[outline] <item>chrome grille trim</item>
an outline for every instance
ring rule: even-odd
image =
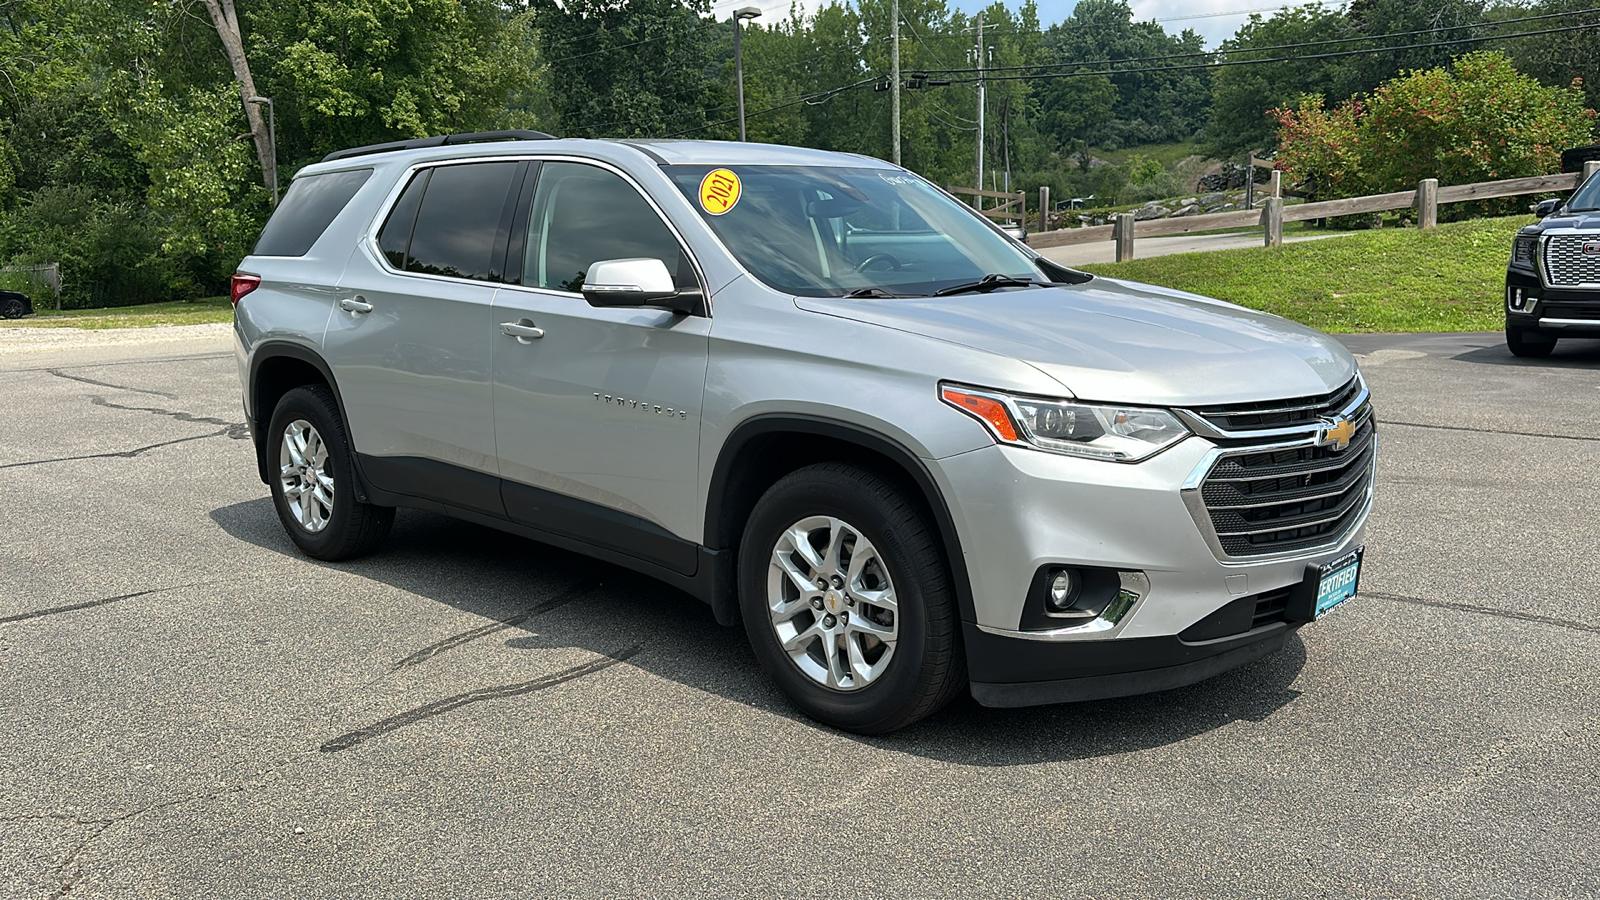
[[[1541,253],[1545,285],[1553,287],[1600,287],[1600,254],[1583,254],[1582,249],[1584,244],[1600,241],[1600,234],[1590,233],[1571,234],[1546,234]]]
[[[1257,562],[1312,554],[1337,547],[1364,523],[1371,509],[1377,445],[1376,422],[1363,396],[1356,435],[1346,450],[1338,452],[1316,447],[1316,437],[1242,446],[1232,444],[1213,448],[1194,470],[1184,484],[1182,498],[1211,550],[1223,562]],[[1274,455],[1295,457],[1278,461]]]
[[[1341,415],[1353,419],[1367,409],[1371,394],[1359,371],[1351,380],[1329,394],[1272,401],[1174,409],[1174,413],[1197,434],[1215,440],[1263,440],[1298,437],[1315,437],[1324,419]]]

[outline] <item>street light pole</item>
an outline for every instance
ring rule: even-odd
[[[735,26],[735,60],[738,104],[739,139],[742,143],[746,140],[744,89],[742,71],[742,20],[758,18],[762,11],[756,7],[744,7],[734,11],[733,17]]]
[[[269,121],[269,143],[271,154],[271,167],[270,178],[273,188],[273,208],[276,209],[279,199],[278,165],[276,147],[275,113],[272,99],[260,96],[246,97],[246,103],[265,105],[268,109]]]

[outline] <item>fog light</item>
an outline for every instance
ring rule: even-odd
[[[1051,612],[1065,612],[1069,610],[1077,592],[1077,581],[1071,569],[1057,569],[1052,572],[1047,595],[1047,606]]]

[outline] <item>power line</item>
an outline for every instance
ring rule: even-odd
[[[1240,60],[1221,60],[1182,66],[1162,66],[1133,69],[1113,69],[1104,71],[1039,73],[993,76],[984,71],[983,80],[1005,80],[1010,81],[1144,73],[1151,72],[1173,72],[1224,67],[1326,59],[1368,54],[1378,51],[1394,51],[1478,43],[1493,40],[1504,40],[1599,28],[1600,22],[1580,25],[1506,34],[1438,41],[1399,46],[1367,48],[1310,55]],[[977,78],[951,79],[955,83],[976,82]],[[975,74],[979,70],[971,69],[946,74]]]
[[[746,114],[746,119],[802,104],[819,105],[842,93],[877,82],[878,77],[870,77],[850,84],[831,89],[798,96],[788,102],[781,103]],[[738,121],[737,116],[664,136],[672,139]]]
[[[1483,28],[1600,12],[1600,6],[1587,9],[1514,18],[1477,24],[1444,26],[1408,31],[1256,47],[1238,47],[1224,50],[1192,52],[1151,56],[991,67],[987,71],[1020,71],[1094,65],[1112,65],[1131,62],[1147,62],[1201,57],[1232,53],[1253,53],[1372,41],[1473,28]],[[949,68],[929,71],[942,73],[951,72],[969,72],[974,70]],[[1406,48],[1375,47],[1360,52]],[[1500,35],[1490,37],[1514,37],[1518,35]],[[1436,45],[1442,42],[1430,42],[1427,46]],[[1111,73],[1086,73],[1091,74],[1115,74]],[[1131,72],[1141,70],[1118,70]]]

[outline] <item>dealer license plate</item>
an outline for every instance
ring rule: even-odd
[[[1358,548],[1348,554],[1320,567],[1320,575],[1313,616],[1319,619],[1330,610],[1355,596],[1358,588],[1361,560],[1364,548]]]

